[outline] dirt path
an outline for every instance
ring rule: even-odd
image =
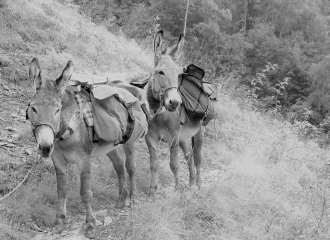
[[[26,55],[17,55],[13,54],[14,55],[6,57],[15,63],[9,66],[0,68],[0,158],[0,196],[4,195],[12,189],[21,181],[32,166],[36,158],[35,143],[32,136],[19,139],[21,133],[30,129],[29,123],[25,118],[25,111],[29,100],[32,96],[32,89],[30,84],[25,76],[27,76],[27,65],[30,57]],[[97,224],[98,233],[96,239],[100,240],[115,239],[125,239],[124,232],[128,233],[127,229],[123,229],[129,219],[132,209],[128,207],[122,210],[114,208],[115,202],[111,200],[104,201],[94,198],[93,203],[96,218],[98,219]],[[46,227],[37,226],[32,220],[30,226],[26,226],[30,231],[31,227],[35,233],[33,240],[63,240],[86,239],[83,235],[85,216],[81,212],[77,213],[68,208],[68,229],[61,234],[53,234],[51,229]],[[147,182],[150,176],[148,163],[149,159],[147,147],[142,139],[137,145],[137,165],[141,172],[148,172],[142,176],[137,176],[138,182]],[[204,186],[219,180],[219,176],[223,175],[224,166],[215,161],[211,163],[204,164],[203,171]],[[167,175],[172,176],[168,166],[169,150],[165,144],[161,144],[159,151],[159,155],[161,160],[162,171],[168,171]],[[180,152],[182,180],[184,185],[188,185],[188,173],[186,164],[182,153]],[[162,191],[173,191],[173,178],[168,179],[160,179],[164,185],[159,189]],[[140,202],[145,202],[147,199],[147,188],[142,189],[138,187],[138,203],[133,207],[138,207]],[[10,66],[19,66],[16,70]]]
[[[103,206],[102,204],[102,209],[95,211],[94,213],[97,219],[97,233],[96,240],[119,240],[126,239],[125,233],[130,232],[124,228],[128,226],[127,221],[130,221],[130,216],[135,208],[139,207],[140,202],[150,201],[145,192],[140,192],[136,203],[133,208],[127,207],[124,209],[119,209],[115,208],[115,203],[110,204]],[[61,234],[53,234],[51,230],[47,229],[42,233],[38,233],[32,240],[79,240],[88,239],[83,236],[84,230],[85,215],[70,215],[68,223],[68,229]],[[222,167],[205,168],[203,173],[204,187],[206,187],[211,184],[220,180],[226,170]],[[173,186],[163,186],[157,194],[157,197],[163,197],[169,192],[174,191]],[[182,180],[186,185],[188,182],[188,175],[185,170],[182,174]],[[97,201],[95,198],[93,202]],[[94,206],[98,204],[94,204]]]

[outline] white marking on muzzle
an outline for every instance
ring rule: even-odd
[[[168,89],[166,93],[166,96],[164,100],[164,105],[167,107],[171,107],[172,104],[170,103],[176,103],[174,102],[178,103],[179,106],[182,102],[181,96],[179,94],[177,89],[175,88],[170,88],[172,89]]]
[[[37,128],[35,132],[35,138],[36,136],[38,150],[41,151],[41,149],[49,147],[50,149],[51,147],[49,155],[50,153],[50,156],[53,150],[53,144],[55,136],[53,131],[52,128],[46,125],[42,125],[38,127]]]

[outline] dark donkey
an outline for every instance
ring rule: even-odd
[[[80,193],[82,200],[86,208],[86,231],[85,236],[91,238],[95,237],[95,219],[93,215],[91,204],[92,197],[91,184],[91,165],[90,154],[93,146],[92,137],[92,133],[85,123],[81,116],[81,111],[74,97],[74,93],[66,89],[66,84],[73,72],[73,63],[69,61],[60,76],[54,81],[43,81],[41,77],[41,70],[37,58],[33,58],[29,68],[30,79],[34,79],[35,83],[36,91],[29,105],[27,113],[29,120],[31,121],[34,135],[37,142],[39,153],[44,157],[51,157],[56,170],[58,201],[55,226],[59,233],[63,230],[66,217],[66,207],[68,176],[68,164],[71,163],[77,164],[79,169],[81,182]],[[133,144],[122,144],[126,155],[126,164],[119,154],[116,148],[106,154],[111,160],[118,175],[119,183],[119,197],[118,202],[121,207],[124,203],[128,195],[125,176],[125,163],[130,180],[130,195],[133,199],[136,190],[135,181],[135,164],[134,157],[135,153]],[[72,129],[70,129],[70,123],[76,113],[77,128],[72,134]],[[57,136],[62,134],[70,130],[72,135],[65,139],[58,139]]]
[[[149,103],[150,111],[154,115],[148,126],[148,133],[146,136],[146,142],[148,146],[150,155],[151,182],[150,187],[150,194],[153,195],[157,188],[159,162],[157,158],[157,152],[160,140],[167,142],[170,148],[170,167],[174,175],[176,188],[180,186],[179,169],[178,150],[180,146],[188,163],[190,181],[190,185],[196,184],[200,189],[202,183],[200,174],[202,159],[202,152],[203,139],[201,125],[201,121],[198,117],[187,111],[186,119],[182,125],[180,120],[180,116],[182,105],[182,101],[178,89],[178,75],[184,70],[179,64],[179,60],[182,54],[184,41],[183,35],[181,34],[177,43],[174,48],[166,48],[163,43],[163,31],[159,31],[155,36],[154,45],[154,56],[155,66],[154,71],[147,85],[147,99]],[[192,151],[188,143],[188,139],[192,139]]]

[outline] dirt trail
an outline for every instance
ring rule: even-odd
[[[32,136],[25,139],[19,139],[19,134],[30,129],[29,123],[25,118],[25,112],[28,102],[32,96],[32,84],[27,81],[27,66],[31,57],[27,55],[23,54],[12,53],[10,57],[2,54],[6,59],[11,59],[11,63],[7,66],[0,66],[0,173],[0,185],[1,187],[0,196],[4,195],[16,186],[24,177],[31,168],[36,158],[35,144]],[[97,224],[98,233],[96,239],[125,239],[122,233],[130,231],[123,231],[124,223],[129,220],[132,209],[128,207],[122,210],[114,208],[115,202],[110,200],[100,203],[98,199],[93,199],[94,205],[95,215],[98,219]],[[39,226],[32,222],[31,225],[26,227],[35,231],[34,240],[63,240],[86,239],[83,235],[83,231],[85,216],[84,214],[72,212],[68,208],[68,229],[61,234],[53,234],[50,228]],[[219,163],[215,161],[204,165],[202,174],[205,186],[218,180],[225,168]],[[137,164],[142,161],[146,165],[149,160],[148,151],[146,145],[143,140],[137,143]],[[165,144],[161,144],[159,152],[161,163],[168,168],[169,150]],[[181,174],[184,185],[188,184],[188,173],[186,164],[182,154],[180,151],[181,167]],[[143,191],[139,190],[137,202],[133,207],[138,207],[139,202],[147,201],[146,190]],[[170,185],[161,187],[161,191],[173,191],[173,187],[171,183]],[[137,178],[149,178],[149,172],[144,176],[137,176]]]

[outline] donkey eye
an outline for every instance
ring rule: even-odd
[[[55,114],[59,113],[60,111],[60,109],[56,110]]]
[[[159,71],[159,75],[165,76],[165,73],[163,71]]]
[[[32,106],[32,111],[35,113],[37,113],[37,110],[33,107]]]

